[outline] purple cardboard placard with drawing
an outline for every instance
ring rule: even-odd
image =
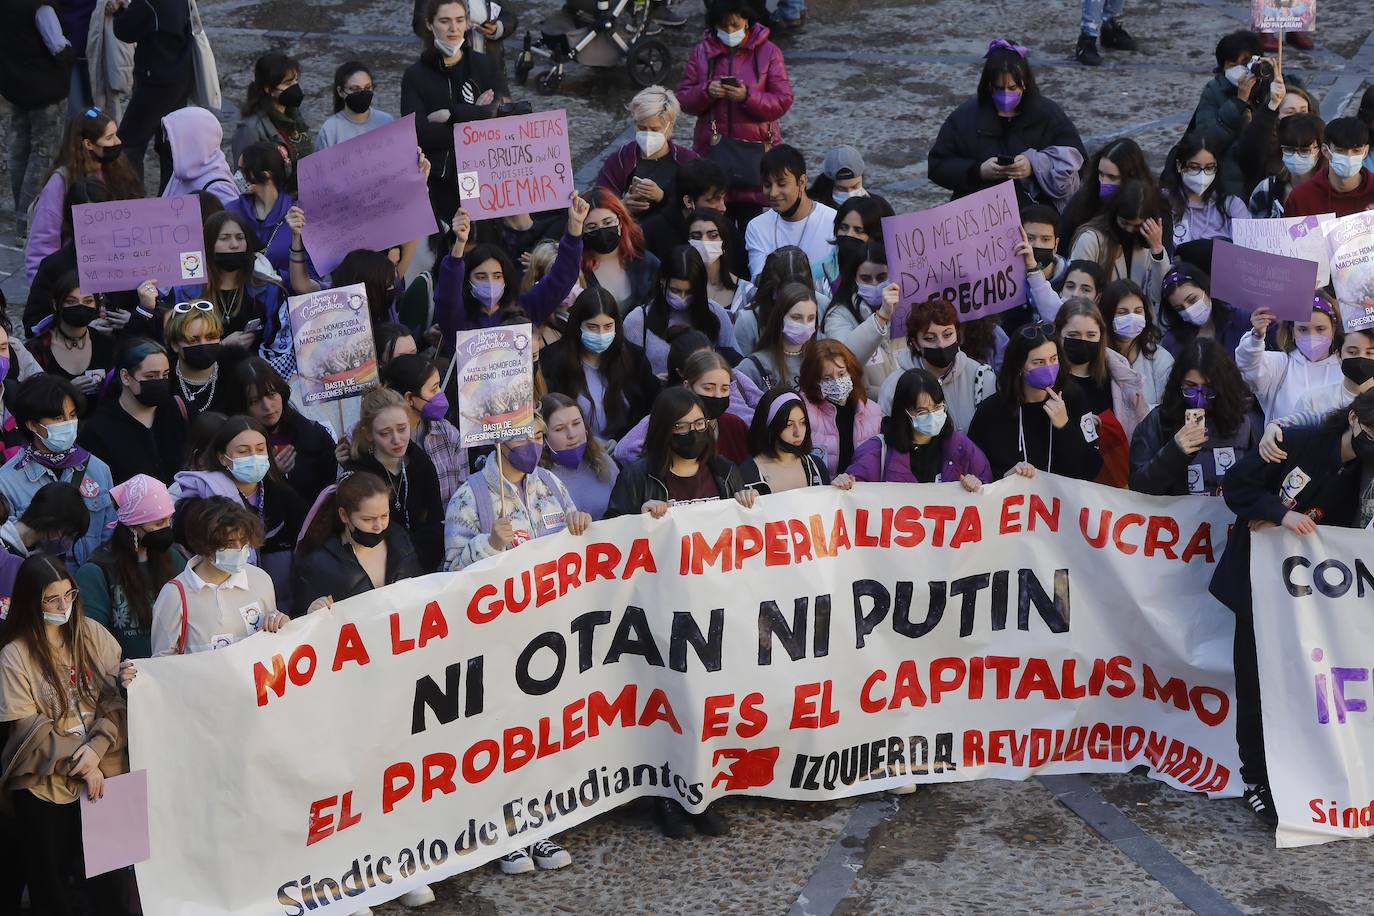
[[[575,188],[565,111],[557,110],[456,124],[453,128],[457,178],[460,200],[474,220],[529,213],[566,207]]]
[[[525,324],[457,332],[453,362],[459,399],[459,429],[463,448],[489,444],[529,435],[534,423],[534,391],[531,341],[532,326]]]
[[[1013,182],[1007,182],[927,210],[882,219],[890,281],[900,285],[900,299],[890,321],[890,336],[895,340],[905,336],[906,317],[915,302],[947,297],[955,305],[961,322],[1003,312],[1027,301],[1025,261],[1013,252],[1021,239],[1019,211]]]
[[[206,280],[206,270],[200,202],[196,195],[179,195],[174,197],[123,200],[74,206],[72,216],[81,288],[85,294],[135,290],[144,280],[153,279],[162,287]]]
[[[1335,220],[1325,226],[1325,234],[1331,265],[1331,275],[1346,332],[1374,329],[1374,211],[1364,211]]]
[[[318,404],[360,394],[378,383],[378,368],[365,287],[359,283],[288,298],[288,308],[298,370],[301,377],[302,399],[305,404]]]
[[[1268,307],[1279,320],[1303,320],[1311,316],[1314,295],[1317,288],[1317,264],[1313,261],[1263,252],[1235,245],[1218,238],[1213,245],[1211,296],[1249,312]]]
[[[1252,0],[1252,23],[1254,31],[1263,33],[1288,32],[1312,32],[1315,28],[1316,0]]]
[[[434,234],[437,228],[429,199],[426,180],[420,170],[413,114],[301,159],[297,169],[300,205],[307,217],[302,239],[315,269],[321,276],[332,271],[351,250],[364,249],[380,251]]]

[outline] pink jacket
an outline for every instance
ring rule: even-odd
[[[1143,390],[1143,380],[1139,372],[1131,367],[1130,362],[1114,350],[1107,349],[1106,353],[1111,380],[1111,386],[1113,398],[1113,412],[1122,426],[1128,441],[1132,436],[1135,429],[1149,412],[1149,407],[1145,400]]]
[[[837,408],[827,400],[815,404],[808,399],[803,399],[806,407],[813,445],[823,451],[828,470],[832,478],[843,468],[837,468],[840,446],[840,439],[837,424]],[[856,450],[858,445],[879,434],[882,417],[881,408],[877,402],[869,400],[859,402],[856,412],[852,441]]]
[[[793,92],[780,49],[770,41],[768,27],[756,23],[737,49],[727,48],[711,30],[693,49],[677,93],[683,111],[697,116],[692,149],[700,156],[709,156],[713,119],[720,135],[751,142],[782,142],[778,121],[792,106]],[[712,98],[707,91],[708,83],[725,76],[734,76],[746,87],[747,95],[743,102]],[[766,203],[760,190],[736,188],[729,192],[728,200]]]

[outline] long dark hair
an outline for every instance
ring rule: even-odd
[[[948,406],[942,386],[936,377],[924,369],[916,368],[903,372],[894,391],[891,412],[882,422],[882,435],[890,450],[910,455],[916,447],[909,411],[917,408],[920,394],[928,394],[936,406],[946,406],[946,420],[941,429],[922,450],[918,477],[933,479],[939,473],[943,460],[943,446],[955,429],[954,417],[948,415]]]
[[[785,356],[783,350],[782,330],[788,312],[800,302],[814,302],[816,298],[814,291],[809,285],[798,283],[790,283],[780,289],[775,303],[770,312],[767,323],[762,326],[755,352],[768,352],[772,357],[778,373],[788,382]],[[814,334],[811,340],[815,340]]]
[[[302,70],[298,60],[280,52],[270,51],[259,57],[255,62],[253,79],[248,85],[244,104],[241,110],[242,116],[248,117],[268,108],[271,98],[270,92],[293,72],[299,77]]]
[[[1014,51],[1004,47],[997,47],[989,50],[985,57],[985,61],[977,87],[977,97],[980,104],[989,107],[993,105],[991,94],[997,77],[1007,73],[1021,86],[1023,102],[1036,97],[1040,94],[1027,59]]]
[[[1208,152],[1214,157],[1216,170],[1211,183],[1200,195],[1204,203],[1210,201],[1221,216],[1226,217],[1225,201],[1226,195],[1223,188],[1221,171],[1225,149],[1213,138],[1200,130],[1188,131],[1170,150],[1160,177],[1160,187],[1173,219],[1177,223],[1182,219],[1187,207],[1187,189],[1182,183],[1182,164],[1202,150]]]
[[[1137,142],[1130,138],[1120,138],[1108,142],[1091,156],[1084,170],[1084,177],[1079,189],[1069,200],[1062,218],[1062,226],[1072,230],[1087,222],[1099,213],[1103,205],[1100,190],[1100,163],[1105,158],[1117,166],[1122,181],[1139,180],[1152,184],[1154,180],[1151,174],[1143,151]],[[1067,236],[1062,242],[1066,247],[1070,240]]]
[[[282,410],[277,429],[284,429],[293,424],[299,414],[290,401],[291,393],[290,386],[267,360],[257,356],[250,356],[233,365],[227,381],[225,404],[227,412],[232,415],[247,415],[249,405],[271,393],[277,393],[282,398]]]
[[[613,317],[615,325],[615,339],[601,355],[600,368],[607,378],[606,395],[603,401],[603,429],[621,429],[627,422],[625,398],[620,394],[638,383],[635,371],[632,344],[624,339],[624,331],[618,303],[613,295],[600,286],[582,291],[573,304],[568,315],[568,327],[557,365],[544,365],[547,361],[540,358],[550,390],[560,391],[574,398],[588,395],[582,361],[585,350],[581,338],[581,325],[589,319],[603,315]]]
[[[76,682],[73,686],[67,666],[58,664],[46,635],[41,603],[44,590],[53,583],[65,581],[75,588],[75,578],[61,559],[40,552],[25,559],[16,572],[9,611],[0,629],[0,650],[14,642],[21,643],[47,683],[48,691],[34,689],[35,695],[58,704],[56,708],[42,710],[56,723],[79,711],[69,707],[72,690],[101,716],[115,695],[113,683],[93,669],[92,647],[88,644],[83,605],[79,596],[75,599],[70,618],[61,628],[70,656],[71,667],[76,673]]]
[[[857,324],[866,319],[857,300],[858,287],[857,272],[864,262],[887,265],[888,261],[880,230],[877,236],[852,248],[839,247],[839,282],[833,291],[831,304],[826,310],[825,320],[828,325],[829,316],[839,308],[847,309]],[[866,200],[866,198],[846,200],[846,205],[855,200]]]
[[[720,261],[719,282],[725,288],[733,291],[738,288],[737,279],[729,268],[729,257],[736,245],[736,231],[733,221],[720,211],[712,208],[699,208],[690,212],[685,219],[685,224],[689,230],[693,222],[711,222],[716,228],[722,243],[722,252]]]
[[[1107,385],[1111,379],[1106,354],[1110,329],[1102,314],[1090,300],[1082,297],[1072,297],[1063,303],[1054,321],[1056,336],[1061,339],[1061,345],[1068,321],[1075,317],[1085,317],[1093,321],[1098,327],[1100,344],[1096,357],[1088,366],[1089,376],[1099,385]],[[1069,367],[1067,363],[1061,366],[1061,371],[1067,371]]]
[[[766,325],[775,300],[781,289],[789,283],[798,282],[814,287],[809,258],[801,248],[789,245],[778,248],[768,255],[755,281],[754,293],[747,307],[753,311],[760,331]]]
[[[69,121],[49,175],[62,169],[68,188],[77,181],[88,178],[97,179],[106,187],[109,200],[137,199],[145,196],[142,183],[126,157],[121,155],[112,163],[96,163],[94,168],[88,170],[87,153],[82,141],[88,141],[95,145],[115,119],[98,108],[91,108],[76,115]]]
[[[1053,325],[1041,322],[1023,325],[1010,335],[998,377],[998,390],[995,396],[1002,397],[1010,408],[1016,409],[1023,403],[1024,391],[1021,383],[1029,353],[1033,350],[1047,343],[1054,344],[1060,368],[1053,389],[1062,394],[1067,378],[1067,364],[1063,356],[1062,349],[1053,330]]]
[[[655,284],[651,300],[645,307],[645,328],[661,339],[667,339],[669,322],[672,311],[666,299],[666,289],[668,280],[685,280],[690,284],[689,303],[686,316],[691,327],[704,333],[713,341],[718,339],[721,322],[712,309],[707,290],[707,274],[705,265],[696,249],[689,245],[678,245],[671,250],[660,267],[659,282]]]
[[[370,79],[374,79],[372,71],[361,61],[351,60],[343,63],[335,71],[333,79],[333,110],[336,114],[344,109],[344,100],[341,94],[348,80],[357,73],[365,73]]]
[[[1183,285],[1194,285],[1210,298],[1212,306],[1211,320],[1214,326],[1219,328],[1231,320],[1232,310],[1229,305],[1210,297],[1210,275],[1201,268],[1181,260],[1174,262],[1170,271],[1162,281],[1160,300],[1161,311],[1160,316],[1162,326],[1180,341],[1191,341],[1197,334],[1197,328],[1185,320],[1171,301],[1171,294]]]
[[[229,416],[216,431],[198,457],[197,470],[209,472],[217,471],[222,473],[231,481],[235,481],[229,469],[220,463],[220,457],[233,439],[244,431],[253,431],[262,435],[266,441],[270,433],[258,419],[245,415]],[[275,461],[269,460],[268,476],[263,480],[264,490],[269,479],[281,483],[280,474],[276,467]]]
[[[315,508],[308,527],[302,534],[295,551],[297,556],[305,556],[343,533],[344,525],[338,515],[338,509],[342,508],[349,513],[356,511],[363,500],[375,496],[383,496],[390,507],[391,488],[380,477],[365,471],[351,471],[345,473],[338,481],[334,491],[325,496]]]
[[[484,243],[476,246],[463,256],[465,278],[462,291],[465,315],[469,324],[476,327],[479,322],[482,311],[482,304],[473,293],[471,279],[477,267],[487,260],[496,260],[500,266],[504,280],[503,294],[497,305],[497,312],[514,304],[518,289],[518,274],[510,257],[503,248],[496,244]]]
[[[235,211],[222,210],[206,218],[203,228],[206,262],[206,275],[205,294],[219,305],[226,325],[233,321],[247,296],[238,297],[227,303],[220,298],[222,273],[214,262],[214,245],[225,225],[231,222],[241,229],[245,237],[247,251],[251,256],[261,249],[255,232],[247,219]],[[253,270],[251,263],[248,268],[239,272],[239,289],[245,289],[252,284]],[[227,307],[228,303],[233,305],[232,312]]]
[[[149,585],[139,567],[138,549],[143,545],[137,534],[123,523],[117,523],[107,544],[112,558],[117,587],[122,589],[129,604],[134,610],[140,625],[146,629],[152,624],[152,604],[149,599]],[[170,546],[166,549],[156,550],[145,548],[151,583],[151,591],[155,594],[175,576]]]
[[[332,286],[339,287],[360,283],[364,285],[367,298],[369,314],[374,328],[391,321],[392,296],[395,284],[395,268],[386,253],[365,249],[356,249],[347,253],[331,275]]]
[[[1181,428],[1185,419],[1187,406],[1182,395],[1183,380],[1189,371],[1198,371],[1213,390],[1215,397],[1208,411],[1208,416],[1223,437],[1231,436],[1238,430],[1252,406],[1252,397],[1230,353],[1210,338],[1196,337],[1179,351],[1160,400],[1161,432],[1170,437]]]
[[[806,424],[806,430],[802,444],[804,453],[809,454],[813,447],[810,422],[805,403],[793,388],[776,387],[764,393],[757,405],[747,435],[747,446],[752,457],[761,455],[778,458],[778,444],[782,431],[787,427],[792,409],[800,409]],[[791,405],[779,408],[770,423],[768,416],[774,405],[779,399],[788,396],[795,398]]]
[[[1099,311],[1107,323],[1107,338],[1118,352],[1132,342],[1146,358],[1153,358],[1162,337],[1162,331],[1155,315],[1155,308],[1141,287],[1129,278],[1109,282],[1100,292]],[[1146,325],[1143,331],[1132,341],[1119,340],[1114,325],[1115,311],[1123,299],[1133,296],[1143,302]]]
[[[674,425],[695,407],[701,410],[702,416],[706,416],[704,406],[696,394],[684,386],[673,386],[664,389],[658,394],[651,409],[643,447],[643,458],[651,472],[658,475],[666,474],[670,466],[672,454],[670,446]],[[716,457],[716,447],[714,425],[708,419],[708,444],[699,459],[700,466],[709,467]]]
[[[1164,205],[1152,184],[1141,180],[1125,180],[1115,195],[1106,202],[1097,216],[1079,228],[1075,236],[1089,230],[1095,231],[1104,238],[1104,244],[1097,262],[1110,277],[1117,256],[1122,254],[1122,246],[1117,219],[1162,219],[1164,212]],[[1144,244],[1142,239],[1134,244]]]

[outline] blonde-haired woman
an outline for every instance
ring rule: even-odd
[[[405,397],[393,390],[377,386],[362,398],[359,420],[350,439],[341,444],[336,455],[347,470],[370,472],[387,482],[391,492],[391,516],[409,532],[423,571],[427,573],[437,571],[443,558],[443,506],[437,472],[434,463],[414,439]]]
[[[225,324],[219,309],[207,299],[200,298],[174,303],[163,329],[163,339],[175,357],[172,374],[172,394],[181,399],[189,419],[204,411],[224,412],[225,390],[219,383],[219,363]]]
[[[672,90],[659,86],[652,86],[638,92],[627,106],[635,130],[635,139],[612,153],[602,167],[594,184],[609,189],[619,196],[627,209],[641,222],[668,201],[674,201],[678,166],[697,157],[696,152],[672,142],[673,131],[682,109]]]

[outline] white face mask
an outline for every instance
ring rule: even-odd
[[[456,44],[449,44],[443,41],[435,34],[433,38],[434,45],[437,51],[446,59],[456,56],[462,43]]]
[[[61,626],[66,624],[70,618],[73,606],[69,604],[63,613],[55,613],[43,612],[42,616],[45,622],[52,625]]]
[[[1184,320],[1195,327],[1199,327],[1205,324],[1211,316],[1212,310],[1212,305],[1209,299],[1204,296],[1180,311]]]
[[[1190,191],[1200,195],[1206,191],[1214,181],[1215,176],[1204,173],[1183,173],[1181,177],[1183,185]]]
[[[249,548],[245,547],[220,549],[216,551],[212,562],[219,569],[232,575],[241,571],[248,565],[249,555]]]
[[[1136,313],[1127,313],[1113,317],[1113,328],[1118,337],[1127,340],[1133,340],[1141,334],[1146,326],[1146,320],[1144,316]]]
[[[667,144],[667,138],[664,133],[657,131],[637,131],[635,135],[637,145],[642,156],[649,157],[653,156]]]
[[[717,29],[716,34],[719,40],[728,47],[737,47],[742,43],[747,34],[747,30],[742,30],[735,32],[727,32],[721,29]]]
[[[1239,64],[1225,70],[1224,74],[1228,81],[1234,86],[1238,86],[1241,77],[1247,72],[1247,68],[1243,65]]]
[[[1282,158],[1284,166],[1293,177],[1299,177],[1307,174],[1315,168],[1318,158],[1316,154],[1306,155],[1291,153],[1283,153]]]
[[[699,253],[705,265],[709,266],[720,258],[723,252],[723,242],[719,240],[698,240],[694,239],[689,242]]]

